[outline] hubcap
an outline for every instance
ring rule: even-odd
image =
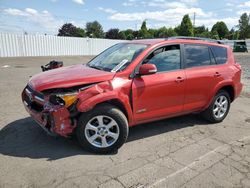
[[[224,96],[219,96],[216,100],[213,107],[213,112],[214,116],[218,119],[222,118],[226,114],[228,107],[228,99]]]
[[[116,121],[112,118],[108,116],[101,115],[93,117],[91,120],[89,120],[85,128],[85,136],[89,143],[94,146],[100,148],[105,148],[113,145],[117,140],[119,136],[119,127]]]

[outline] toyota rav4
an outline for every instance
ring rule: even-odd
[[[228,114],[231,104],[240,93],[242,89],[241,78],[241,66],[235,62],[234,56],[230,47],[208,40],[189,38],[172,38],[166,39],[138,40],[116,44],[103,52],[86,64],[82,64],[50,70],[31,77],[22,94],[22,98],[25,108],[41,127],[50,134],[66,137],[76,135],[79,142],[83,147],[93,152],[106,153],[114,151],[123,145],[128,136],[129,127],[140,124],[191,113],[201,113],[204,118],[213,123],[221,122]]]

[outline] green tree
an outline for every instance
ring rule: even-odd
[[[139,37],[139,31],[133,31],[133,35],[134,39],[138,39]]]
[[[174,30],[177,34],[178,35],[180,36],[181,35],[180,32],[180,25],[179,25],[175,27]]]
[[[221,22],[217,22],[217,23],[213,25],[212,30],[212,32],[217,32],[220,40],[221,39],[227,38],[227,37],[229,33],[229,31],[226,25],[222,20]]]
[[[177,36],[177,34],[173,28],[169,28],[167,31],[167,37],[170,37]]]
[[[111,39],[119,39],[120,38],[119,33],[119,29],[117,28],[112,28],[114,29],[109,29],[106,33],[106,38]]]
[[[193,26],[189,16],[188,14],[186,15],[184,15],[184,16],[181,23],[179,30],[179,33],[178,34],[182,36],[194,36]]]
[[[133,40],[135,38],[133,34],[134,34],[134,31],[132,29],[128,29],[124,31],[126,38],[124,39],[129,40]]]
[[[228,38],[230,40],[238,40],[239,38],[239,33],[238,29],[237,31],[233,28],[229,31]]]
[[[208,29],[209,28],[207,28],[203,25],[201,26],[195,27],[194,30],[194,35],[197,37],[209,38],[211,34],[210,33]]]
[[[240,37],[240,32],[239,31],[235,31],[233,34],[233,36],[232,40],[238,40]]]
[[[157,29],[148,29],[148,38],[157,38],[156,33],[157,35]]]
[[[165,26],[160,28],[155,32],[155,37],[158,38],[164,38],[168,37],[168,31],[166,27]]]
[[[87,22],[86,25],[86,33],[88,37],[95,38],[104,38],[104,34],[102,26],[98,21],[93,21],[95,22]]]
[[[71,23],[65,23],[58,31],[58,36],[62,36],[77,37],[85,37],[85,33],[84,29],[80,28],[78,28]]]
[[[239,34],[241,39],[245,39],[250,37],[250,32],[249,17],[250,15],[246,14],[248,13],[243,13],[240,18],[239,23]]]
[[[79,27],[77,27],[76,30],[76,36],[79,37],[86,37],[86,35],[85,30]]]
[[[219,36],[218,32],[216,30],[212,30],[210,36],[210,38],[218,40],[220,39]]]
[[[194,35],[198,37],[203,33],[207,30],[206,29],[204,25],[196,27],[194,27]]]
[[[146,21],[145,19],[142,23],[141,28],[139,31],[139,37],[142,38],[150,38],[150,33],[149,33],[146,25]]]
[[[118,35],[119,35],[119,39],[125,40],[126,39],[126,35],[124,31],[120,31]]]

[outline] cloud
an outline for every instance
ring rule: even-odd
[[[71,0],[74,2],[78,4],[82,4],[83,5],[84,4],[84,0]]]
[[[125,2],[121,4],[124,6],[133,6],[135,7],[140,6],[151,7],[166,8],[184,8],[192,6],[196,4],[198,0],[182,0],[174,1],[170,2],[166,0],[149,0],[151,1],[143,0],[144,1],[136,0],[128,0]]]
[[[187,8],[186,4],[184,3],[174,1],[176,2],[169,2],[159,3],[155,0],[155,1],[150,2],[146,5],[149,6],[154,7],[169,8]]]
[[[196,15],[196,26],[203,25],[204,25],[210,29],[211,29],[214,24],[218,21],[224,21],[227,25],[229,29],[233,27],[238,24],[238,19],[240,19],[236,16],[221,18],[217,18],[216,14],[210,11],[207,12],[200,8],[188,7],[189,5],[182,4],[181,2],[186,2],[195,3],[198,1],[194,0],[182,0],[182,1],[170,3],[167,9],[166,10],[138,12],[130,13],[125,13],[117,12],[108,17],[110,20],[119,21],[134,21],[141,22],[146,19],[148,20],[148,24],[151,24],[153,28],[158,28],[163,26],[170,27],[174,27],[180,24],[180,23],[182,19],[185,14],[189,14],[191,19],[193,18],[193,14],[195,11]],[[163,0],[154,0],[150,2],[154,2],[159,1],[165,1]]]
[[[199,25],[204,25],[210,29],[212,29],[212,27],[216,22],[221,21],[225,22],[227,26],[229,29],[235,27],[238,23],[239,18],[237,17],[229,17],[225,18],[219,19],[218,18],[202,19],[197,19],[196,22],[197,27]]]
[[[198,0],[180,0],[181,2],[190,4],[194,4],[198,2]]]
[[[250,1],[248,1],[243,3],[239,5],[238,4],[238,8],[249,8],[250,6]]]
[[[226,3],[226,6],[231,7],[236,6],[232,3]]]
[[[62,26],[63,22],[62,20],[57,20],[51,13],[46,10],[40,12],[36,10],[31,8],[27,8],[23,10],[18,9],[8,8],[9,9],[4,9],[3,12],[8,15],[22,17],[26,19],[26,20],[39,25],[46,29],[51,31],[57,29],[61,24]]]
[[[187,8],[179,7],[181,8],[169,9],[162,11],[149,11],[145,12],[125,13],[120,13],[118,12],[114,14],[109,17],[110,20],[121,21],[141,21],[146,19],[150,20],[159,21],[172,22],[176,24],[176,20],[178,24],[179,22],[185,14],[190,14],[190,15],[196,12],[196,15],[200,17],[207,18],[211,17],[213,14],[210,12],[205,13],[202,9],[198,8]]]
[[[117,11],[110,8],[97,7],[99,8],[97,9],[106,13],[113,14],[117,12]]]
[[[239,14],[239,16],[245,13],[250,14],[250,9],[246,10],[247,9],[243,10],[240,10],[236,12],[238,16]]]
[[[78,21],[73,20],[69,21],[70,24],[71,22],[74,26],[82,28],[85,27],[86,23],[86,21]]]
[[[25,12],[18,9],[17,9],[7,8],[9,9],[4,9],[4,12],[10,15],[17,16],[25,16],[29,15]]]
[[[129,7],[134,6],[132,7],[137,7],[138,2],[139,3],[143,4],[147,3],[145,1],[133,0],[129,0],[126,2],[122,3],[122,6]]]

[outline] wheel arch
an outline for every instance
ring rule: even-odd
[[[82,113],[89,111],[93,109],[97,106],[105,104],[110,104],[116,107],[123,112],[127,119],[129,124],[132,124],[133,122],[133,113],[128,99],[124,98],[123,99],[123,100],[120,99],[115,96],[101,97],[99,95],[98,100],[94,100],[86,101],[82,102],[82,106],[81,103],[78,107],[78,111]]]
[[[212,101],[214,97],[220,90],[224,90],[225,91],[229,94],[230,98],[230,102],[233,102],[235,98],[235,90],[233,84],[234,83],[228,82],[224,83],[219,84],[221,85],[217,85],[217,86],[211,93],[209,100],[205,107],[202,109],[204,110],[208,108]]]
[[[215,93],[217,93],[221,90],[222,90],[226,91],[229,95],[230,97],[230,101],[233,102],[235,98],[235,91],[233,86],[231,85],[226,85],[222,87]]]
[[[121,110],[128,120],[129,120],[129,116],[125,106],[124,105],[119,99],[109,99],[111,100],[104,101],[100,103],[99,102],[96,106],[108,104],[112,105],[116,107],[120,110]]]

